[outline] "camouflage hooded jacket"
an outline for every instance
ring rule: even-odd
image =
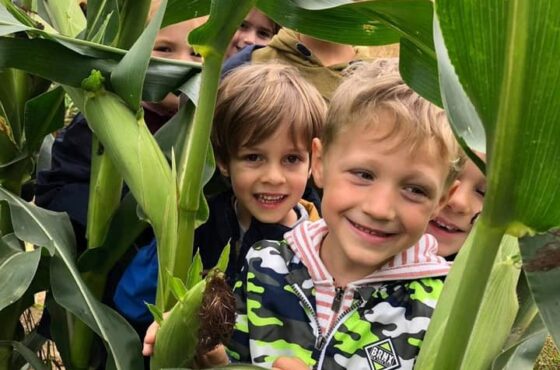
[[[356,286],[347,309],[340,314],[331,329],[325,333],[321,329],[316,309],[316,287],[304,262],[298,256],[295,239],[304,240],[305,244],[318,246],[326,234],[315,234],[313,240],[308,230],[314,223],[306,221],[284,236],[288,239],[280,242],[265,241],[258,243],[250,249],[239,280],[235,286],[237,317],[235,328],[228,350],[231,360],[237,362],[248,362],[267,367],[279,356],[297,357],[314,369],[340,369],[371,370],[412,369],[415,359],[443,285],[442,279],[434,278],[445,274],[450,267],[442,258],[436,256],[437,243],[431,235],[426,237],[432,242],[419,246],[415,245],[394,258],[368,278],[368,283]],[[323,220],[315,222],[326,228]]]

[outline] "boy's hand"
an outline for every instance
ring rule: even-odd
[[[223,345],[219,345],[205,354],[197,357],[195,367],[201,369],[227,365],[229,361]],[[148,327],[144,340],[142,354],[145,356],[151,356],[153,353],[157,332],[161,326],[155,321]],[[168,316],[170,314],[165,312],[164,317]]]
[[[145,337],[144,337],[142,354],[145,356],[151,356],[153,353],[156,337],[157,332],[159,329],[160,325],[156,322],[154,321],[148,328]]]
[[[228,365],[229,361],[224,346],[220,344],[213,349],[206,353],[207,354],[197,356],[195,363],[197,369],[203,369]]]
[[[272,370],[308,370],[311,368],[304,363],[304,362],[297,358],[291,357],[280,357],[273,362]]]

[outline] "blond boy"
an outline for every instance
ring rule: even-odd
[[[428,223],[446,203],[461,163],[458,147],[447,124],[444,112],[416,94],[395,74],[376,78],[366,69],[357,72],[341,85],[333,97],[322,137],[313,141],[312,173],[316,184],[323,188],[322,210],[324,219],[314,222],[304,222],[285,235],[285,241],[258,243],[248,252],[245,266],[236,287],[238,318],[228,353],[231,360],[266,366],[286,364],[285,357],[297,358],[304,363],[303,368],[330,369],[412,369],[443,283],[435,277],[445,275],[450,267],[442,257],[438,257],[435,238],[424,233]],[[288,360],[292,369],[296,366]]]

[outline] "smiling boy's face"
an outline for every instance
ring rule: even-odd
[[[230,160],[228,164],[219,164],[221,173],[230,178],[234,194],[238,202],[238,219],[241,226],[248,230],[252,216],[263,223],[276,223],[291,227],[297,220],[297,215],[293,209],[303,195],[309,175],[309,156],[308,149],[303,145],[297,145],[293,141],[287,124],[281,126],[273,135],[260,143],[250,147],[242,146]]]
[[[477,214],[481,212],[486,191],[486,179],[484,175],[476,165],[470,160],[469,160],[457,179],[458,183],[453,193],[450,197],[446,205],[437,216],[430,223],[427,232],[435,236],[438,241],[438,254],[445,257],[457,253],[465,241],[469,233],[473,226],[473,222]],[[484,154],[478,153],[481,158],[485,158]]]
[[[321,257],[327,268],[340,285],[365,277],[379,268],[392,257],[415,244],[425,231],[429,221],[447,201],[445,182],[449,168],[437,155],[422,148],[412,154],[407,146],[401,145],[398,134],[381,140],[382,134],[364,125],[355,125],[339,133],[325,153],[319,140],[315,139],[313,145],[313,176],[316,184],[323,188],[322,213],[329,231],[321,246]],[[392,119],[381,114],[380,119]]]

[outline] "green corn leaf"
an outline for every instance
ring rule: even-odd
[[[511,2],[474,0],[459,2],[445,0],[438,1],[436,9],[445,43],[452,63],[464,89],[474,106],[485,128],[488,148],[488,200],[484,206],[494,225],[506,225],[512,234],[521,235],[528,230],[545,231],[560,224],[560,161],[560,147],[553,138],[560,137],[560,126],[555,123],[560,117],[560,107],[556,103],[560,95],[560,87],[555,81],[560,75],[556,63],[560,55],[560,45],[554,42],[560,22],[560,3],[548,0],[532,3],[526,0]]]
[[[27,101],[25,105],[24,120],[25,141],[26,150],[30,153],[36,153],[39,149],[43,141],[45,136],[55,131],[63,126],[64,122],[64,99],[65,93],[61,86],[56,88]]]
[[[483,125],[473,105],[461,85],[449,58],[443,39],[441,32],[441,28],[437,19],[434,20],[434,39],[435,45],[438,55],[437,61],[440,79],[439,82],[446,87],[441,89],[443,104],[456,136],[464,141],[471,148],[480,152],[486,153],[486,136]]]
[[[48,211],[27,203],[0,188],[0,199],[8,202],[11,213],[16,236],[21,240],[41,247],[47,250],[51,256],[50,269],[50,280],[52,292],[57,302],[84,322],[102,338],[106,341],[110,353],[116,353],[120,355],[114,359],[117,369],[132,369],[141,367],[142,360],[139,354],[140,343],[137,336],[132,328],[124,319],[95,299],[83,281],[74,263],[75,257],[73,233],[71,225],[67,215]]]
[[[162,22],[162,27],[163,27],[189,19],[202,16],[209,14],[211,1],[207,0],[169,0],[163,21]]]
[[[85,35],[85,39],[92,41],[98,40],[102,43],[107,45],[112,43],[118,33],[119,21],[118,4],[116,0],[89,0],[87,3],[87,31]]]
[[[295,1],[291,0],[280,2],[272,0],[259,0],[256,6],[279,24],[307,35],[339,43],[359,45],[379,45],[399,42],[400,34],[392,29],[375,17],[375,10],[376,2],[379,6],[384,7],[383,1],[369,1],[354,4],[350,1],[340,1],[337,7],[327,3],[308,9],[315,1]],[[394,5],[393,9],[404,9]],[[328,20],[329,28],[324,26]],[[421,17],[420,13],[416,14]]]
[[[109,77],[123,56],[125,51],[85,41],[59,38],[55,40],[39,39],[28,39],[0,38],[0,68],[17,68],[52,81],[74,87],[80,87],[82,80],[88,76],[93,69],[100,70],[105,77]],[[142,100],[159,101],[171,91],[176,90],[196,72],[200,69],[200,63],[174,61],[161,59],[152,59],[149,66],[144,83]],[[34,58],[28,58],[31,52]]]
[[[230,248],[230,243],[228,242],[221,252],[219,259],[215,267],[217,269],[223,272],[227,271],[228,262],[229,264]]]
[[[176,300],[180,300],[185,297],[188,291],[187,287],[184,282],[180,279],[172,276],[169,276],[170,285],[171,291],[174,296]]]
[[[154,322],[155,320],[160,326],[164,319],[163,316],[163,312],[155,305],[148,303],[146,303],[146,305],[154,318]]]
[[[167,0],[162,0],[160,7],[146,29],[119,63],[111,74],[111,83],[114,89],[131,108],[135,112],[139,110],[141,101],[142,91],[142,87],[144,83],[145,74],[149,64],[151,52],[160,26],[167,2]]]
[[[0,7],[0,36],[2,36],[22,31],[29,29],[29,26],[23,24],[19,21],[4,7]]]
[[[555,64],[560,56],[560,45],[554,42],[560,22],[560,3],[545,0],[534,4],[524,0],[511,2],[470,0],[461,2],[441,0],[436,3],[436,11],[447,53],[462,86],[484,126],[486,135],[488,187],[484,207],[474,239],[477,246],[465,254],[465,265],[476,266],[476,270],[463,270],[462,281],[453,298],[444,294],[441,299],[447,311],[448,320],[436,360],[430,364],[434,369],[459,368],[482,296],[482,288],[486,286],[491,264],[497,251],[497,241],[505,231],[519,237],[528,232],[543,231],[560,224],[560,163],[556,159],[560,157],[560,147],[556,141],[560,134],[560,126],[555,123],[560,117],[560,107],[556,103],[560,95],[560,88],[556,82],[560,74]],[[451,85],[441,84],[443,92]],[[433,318],[438,316],[439,305]]]
[[[63,35],[75,37],[86,28],[86,19],[77,1],[73,0],[59,0],[55,1],[45,1],[44,5],[54,28]]]
[[[560,305],[560,298],[558,295],[558,281],[560,281],[560,242],[560,234],[556,231],[530,237],[523,237],[520,241],[523,259],[523,265],[530,288],[542,319],[553,338],[556,344],[560,343],[560,325],[558,318],[558,308]]]
[[[189,271],[187,276],[186,285],[186,289],[190,289],[196,285],[202,279],[203,265],[201,257],[199,251],[197,251],[189,268]]]
[[[35,370],[47,370],[46,366],[43,363],[39,358],[36,353],[20,342],[12,341],[0,340],[0,347],[4,347],[9,346],[11,347],[21,355]]]
[[[543,347],[546,337],[548,333],[540,317],[536,315],[529,326],[520,334],[515,333],[517,340],[505,346],[503,351],[497,356],[492,365],[493,370],[505,369],[510,370],[531,370],[535,367],[535,362]]]
[[[6,307],[20,299],[27,290],[32,281],[39,264],[41,256],[41,249],[36,249],[30,252],[26,252],[22,251],[12,254],[5,259],[0,259],[0,281],[4,282],[0,288],[0,311]],[[7,248],[1,245],[0,248]]]
[[[403,80],[419,94],[433,103],[441,107],[443,106],[439,86],[437,61],[433,52],[426,52],[426,50],[418,47],[417,45],[405,38],[402,38],[400,44],[399,69]]]
[[[120,48],[127,49],[131,48],[144,29],[148,13],[150,6],[151,0],[119,0],[119,3],[121,11],[120,13],[119,28],[117,39],[116,46]],[[161,1],[161,7],[165,8],[165,0]],[[160,22],[158,21],[158,26]]]

